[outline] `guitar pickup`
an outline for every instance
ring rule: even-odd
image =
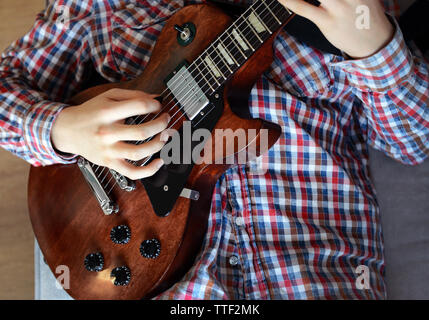
[[[166,82],[167,87],[171,92],[176,100],[179,102],[183,109],[189,120],[193,120],[200,112],[206,106],[209,104],[209,100],[201,88],[185,65],[183,65],[179,70],[175,72],[171,79]]]
[[[185,188],[184,188],[181,193],[180,196],[188,199],[196,201],[199,200],[200,195],[198,191],[193,190]]]

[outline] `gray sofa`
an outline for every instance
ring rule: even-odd
[[[375,185],[379,201],[385,246],[386,280],[389,299],[429,299],[429,160],[418,166],[405,166],[377,151],[371,150],[370,157],[370,163],[373,181]]]

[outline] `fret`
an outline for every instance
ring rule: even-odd
[[[218,49],[220,45],[219,43],[218,47],[215,47],[215,53],[216,51],[218,55],[221,59],[223,63],[227,68],[229,71],[231,75],[233,72],[229,65],[229,62],[226,61],[222,53],[219,49]],[[233,61],[231,60],[230,60],[231,62]]]
[[[205,63],[215,76],[216,78],[220,78],[222,76],[220,71],[216,65],[214,63],[208,54],[205,55],[204,61]]]
[[[293,13],[288,9],[282,5],[277,1],[275,1],[271,0],[271,1],[275,7],[273,9],[274,11],[279,13],[280,15],[280,20],[283,22],[285,22]]]
[[[208,69],[208,68],[202,58],[203,57],[200,57],[196,60],[199,60],[199,63],[197,64],[198,68],[202,74],[205,79],[207,80],[207,82],[213,90],[216,90],[216,88],[214,84],[218,80],[216,78],[212,73],[210,69]]]
[[[288,15],[292,15],[292,12],[286,7],[282,7],[290,14]]]
[[[207,70],[208,70],[210,74],[217,84],[219,87],[220,85],[220,84],[217,79],[213,73],[213,70],[208,67],[208,65],[207,65],[205,60],[202,60],[202,62]]]
[[[273,12],[269,6],[265,1],[266,0],[262,0],[263,5],[264,4],[267,9],[271,14],[280,26],[282,23]]]
[[[225,81],[226,79],[226,78],[224,74],[215,61],[211,56],[209,52],[210,51],[207,51],[206,56],[204,59],[204,60],[208,66],[212,69],[213,73],[219,78],[222,77]],[[213,49],[212,47],[211,49]]]
[[[258,34],[258,33],[253,27],[251,23],[248,19],[249,18],[245,18],[245,21],[249,27],[253,32],[261,43],[263,42],[263,41]]]
[[[263,0],[263,2],[259,7],[255,8],[255,10],[259,16],[260,19],[264,22],[268,29],[273,30],[271,31],[277,30],[282,23],[282,17],[281,13],[282,13],[286,12],[284,11],[279,12],[279,10],[274,9],[273,1],[271,0]]]
[[[238,50],[241,54],[245,60],[245,62],[248,58],[241,49],[239,44],[235,41],[234,42],[235,38],[233,37],[232,37],[230,33],[227,33],[227,35],[233,44]]]
[[[268,32],[268,33],[272,34],[272,31],[271,31],[260,17],[252,7],[251,9],[252,13],[249,17],[250,20],[252,24],[255,28],[258,33]]]
[[[197,76],[200,75],[201,75],[203,79],[204,78],[205,81],[208,85],[212,91],[213,92],[216,90],[211,86],[210,82],[209,82],[204,74],[204,72],[201,72],[201,71],[198,66],[198,64],[196,64],[195,67],[196,68],[198,73],[197,72]],[[199,79],[198,81],[197,79],[197,83],[200,83]],[[192,70],[191,73],[192,75]]]
[[[191,76],[205,94],[212,94],[237,70],[243,65],[256,50],[265,41],[293,14],[276,0],[261,0],[254,3],[227,29],[190,65]]]
[[[208,53],[209,57],[213,63],[213,64],[217,69],[225,81],[228,77],[229,75],[228,73],[229,67],[226,62],[222,59],[222,57],[218,52],[214,43],[210,48],[212,50],[208,50]],[[232,74],[232,71],[229,73]]]
[[[253,46],[252,46],[248,40],[244,37],[244,41],[243,40],[243,36],[240,30],[238,29],[233,29],[233,34],[235,35],[238,40],[240,44],[244,44],[245,41],[247,44],[244,48],[243,46],[243,50],[247,51],[249,48],[249,46],[254,53],[255,50]],[[248,49],[245,49],[246,48]]]
[[[220,43],[223,47],[225,51],[229,54],[232,60],[234,60],[234,63],[239,67],[241,66],[240,63],[238,63],[236,59],[235,59],[233,54],[232,51],[229,50],[227,46],[225,46],[225,45],[221,38],[219,38]],[[244,55],[244,56],[246,59],[248,58]]]
[[[219,42],[216,48],[223,58],[228,64],[229,65],[233,65],[237,63],[235,62],[234,62],[230,53],[223,45],[223,44],[219,38]]]

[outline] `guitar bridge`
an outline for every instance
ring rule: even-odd
[[[78,160],[78,166],[94,194],[96,198],[99,203],[102,210],[105,215],[110,215],[119,212],[119,207],[111,200],[98,180],[89,162],[81,156]]]
[[[109,169],[116,182],[121,189],[127,192],[130,192],[135,190],[136,188],[135,182],[133,181],[128,180],[128,179],[114,170],[113,169]]]

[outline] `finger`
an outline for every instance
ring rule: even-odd
[[[118,141],[142,141],[154,136],[160,133],[166,129],[170,120],[170,117],[167,112],[154,120],[137,125],[128,125],[119,123],[115,123],[110,134],[110,138],[111,142]]]
[[[326,13],[323,8],[319,7],[316,6],[308,3],[303,0],[279,0],[280,3],[297,14],[306,18],[312,21],[317,24],[320,21],[325,17]]]
[[[113,147],[111,156],[115,158],[126,159],[134,161],[139,161],[158,152],[162,149],[166,142],[161,140],[160,135],[158,135],[152,140],[142,144],[138,145],[122,142],[118,143]]]
[[[116,171],[122,175],[127,177],[132,180],[136,180],[145,178],[149,177],[153,175],[161,168],[164,163],[162,159],[155,159],[149,164],[145,166],[136,166],[122,159],[118,159],[113,161],[110,169],[112,169]]]
[[[159,95],[149,94],[140,90],[133,90],[118,88],[114,88],[105,92],[104,95],[107,98],[116,101],[120,101],[134,99],[154,98],[155,97]]]
[[[103,118],[107,121],[111,122],[125,119],[130,117],[152,113],[159,111],[161,108],[160,102],[154,99],[147,97],[142,98],[136,98],[129,100],[125,100],[117,102],[110,103],[102,109],[103,114]]]

